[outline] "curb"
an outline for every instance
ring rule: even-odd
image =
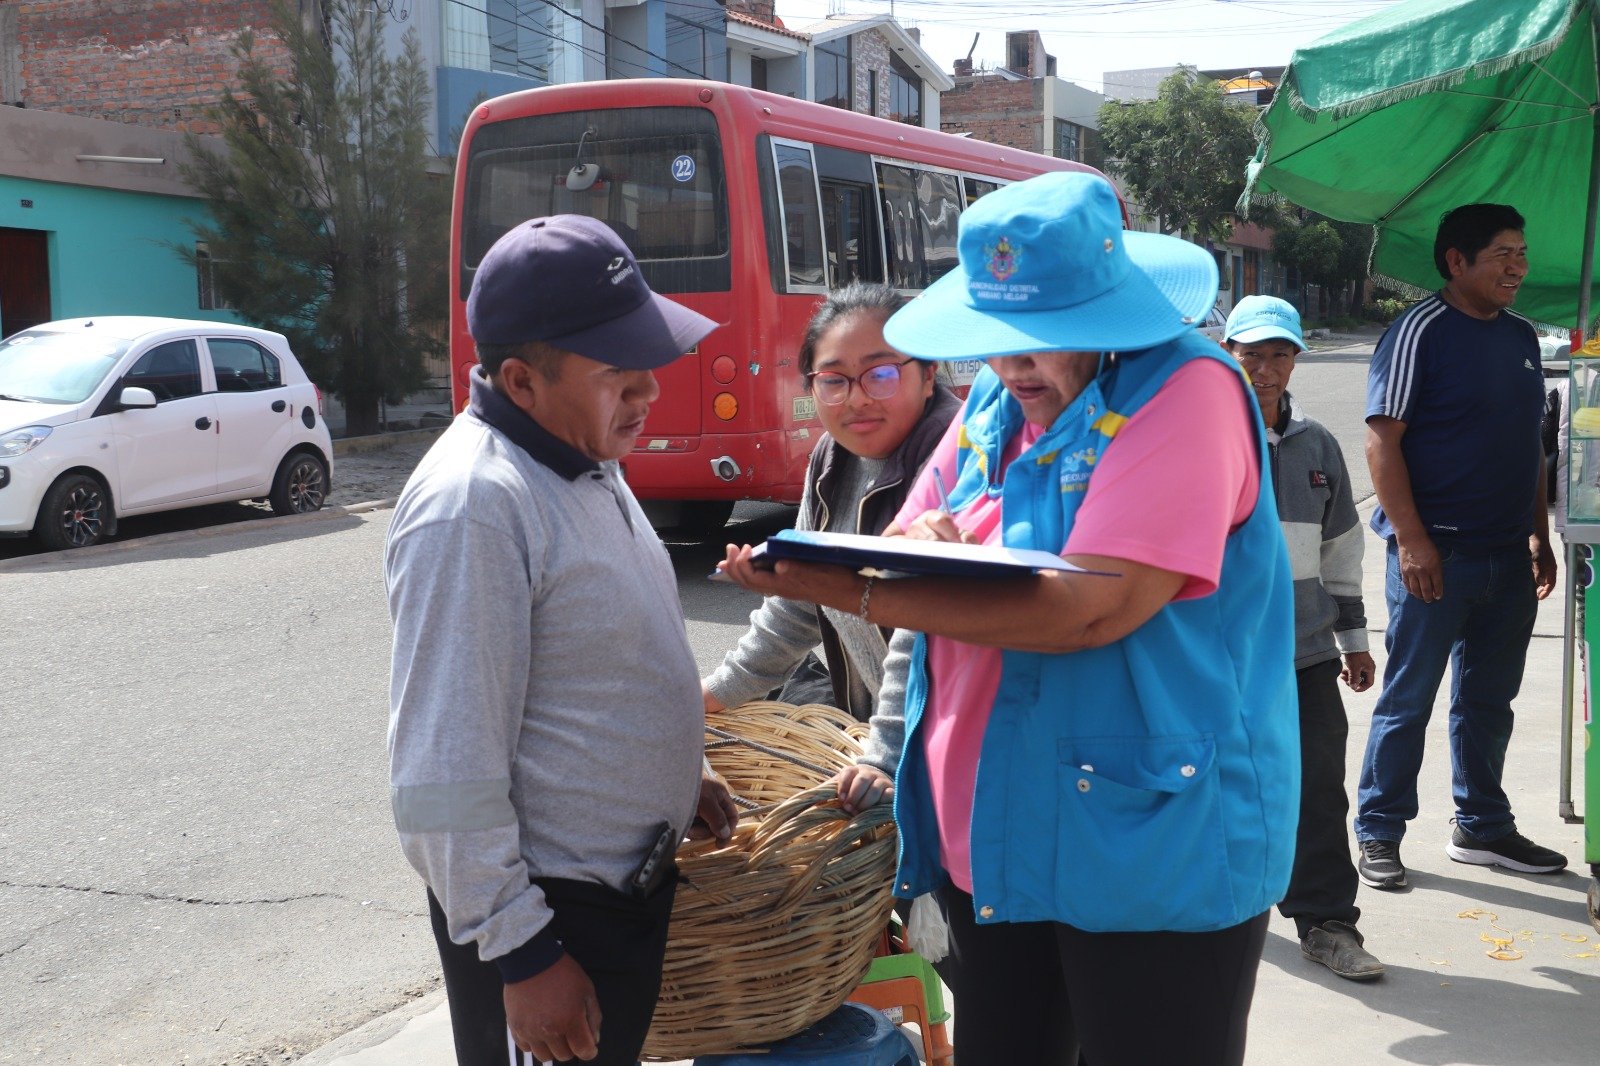
[[[435,1010],[446,1002],[446,992],[441,988],[426,994],[394,1010],[378,1016],[296,1060],[294,1066],[330,1066],[342,1059],[376,1047],[393,1038],[411,1021]]]
[[[82,548],[50,552],[8,560],[0,560],[0,573],[85,560],[93,560],[106,555],[186,540],[273,529],[292,523],[337,518],[393,508],[398,496],[348,505],[322,508],[310,514],[276,516],[255,520],[245,520],[191,530],[182,530]]]
[[[436,439],[449,426],[447,422],[438,426],[409,430],[334,439],[332,443],[335,458],[343,456],[382,450],[401,444]]]

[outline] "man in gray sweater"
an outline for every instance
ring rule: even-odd
[[[495,243],[477,269],[466,311],[481,365],[473,373],[470,404],[420,463],[394,510],[385,559],[394,636],[389,743],[393,810],[403,849],[425,881],[450,1004],[458,1060],[462,1066],[577,1059],[619,1066],[636,1063],[655,1006],[676,876],[672,852],[698,815],[717,836],[727,836],[737,815],[724,788],[702,779],[703,722],[698,673],[684,627],[672,564],[619,472],[659,389],[653,372],[698,343],[716,323],[651,292],[628,249],[610,228],[590,218],[563,214],[520,224]]]
[[[1367,951],[1357,926],[1357,871],[1352,861],[1345,819],[1349,809],[1344,777],[1348,724],[1336,680],[1358,693],[1372,686],[1377,672],[1370,656],[1361,594],[1363,533],[1353,502],[1348,473],[1336,440],[1321,424],[1306,417],[1286,389],[1298,354],[1304,350],[1299,315],[1292,305],[1271,296],[1250,296],[1238,301],[1227,321],[1223,342],[1248,374],[1269,434],[1274,489],[1294,577],[1296,641],[1295,657],[1301,740],[1301,805],[1291,883],[1279,911],[1296,922],[1303,954],[1349,980],[1375,980],[1385,972],[1382,963]]]

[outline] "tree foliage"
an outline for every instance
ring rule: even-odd
[[[233,48],[239,63],[237,90],[226,93],[214,110],[226,152],[216,152],[192,138],[193,159],[184,176],[208,203],[211,219],[189,221],[196,237],[207,245],[216,292],[246,320],[287,334],[312,377],[343,400],[351,433],[376,431],[380,401],[397,402],[424,383],[424,357],[442,350],[447,296],[449,181],[428,171],[429,80],[414,33],[408,31],[401,56],[392,59],[384,49],[384,14],[359,0],[325,0],[325,23],[303,21],[293,0],[273,0],[270,30],[287,51],[287,70],[245,30]]]
[[[1181,67],[1161,82],[1156,99],[1130,102],[1109,101],[1099,111],[1100,133],[1105,144],[1108,168],[1124,182],[1129,192],[1156,217],[1163,232],[1225,240],[1230,232],[1234,207],[1243,189],[1245,166],[1255,151],[1254,108],[1229,103],[1219,85],[1190,67]]]
[[[1374,229],[1369,225],[1334,221],[1311,212],[1292,209],[1281,212],[1275,220],[1272,254],[1279,263],[1297,271],[1306,283],[1321,287],[1325,299],[1330,294],[1338,295],[1348,311],[1351,295],[1359,292],[1359,284],[1367,278]]]

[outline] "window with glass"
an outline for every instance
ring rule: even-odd
[[[109,337],[26,329],[0,341],[0,397],[54,404],[75,404],[87,399],[101,383],[127,350],[127,342]]]
[[[876,219],[872,210],[872,188],[866,185],[821,179],[824,235],[831,285],[838,286],[854,281],[881,282],[883,278],[883,264],[878,248]]]
[[[713,76],[712,71],[710,36],[705,27],[694,21],[669,14],[666,18],[665,55],[668,65],[667,75],[675,77],[695,76],[704,78]]]
[[[1065,120],[1058,120],[1056,124],[1055,155],[1059,158],[1067,159],[1097,167],[1103,163],[1103,151],[1097,130]]]
[[[774,144],[774,159],[777,170],[785,247],[785,258],[789,291],[805,291],[811,289],[825,289],[829,283],[825,270],[821,213],[818,187],[812,155],[808,148],[792,145]]]
[[[445,5],[444,62],[446,66],[511,74],[550,85],[582,80],[582,0],[447,0]]]
[[[816,100],[824,104],[848,110],[853,110],[853,104],[850,38],[845,37],[814,46]]]
[[[956,175],[891,164],[879,164],[879,178],[890,285],[903,289],[920,290],[953,268],[957,260],[957,226],[962,203],[962,195]]]
[[[151,391],[158,403],[199,395],[202,389],[198,346],[194,340],[184,339],[159,345],[151,349],[138,359],[124,378],[122,384],[126,387],[141,387]]]
[[[283,383],[280,362],[278,358],[251,341],[232,338],[208,338],[207,343],[218,392],[251,392],[281,387]]]
[[[969,206],[982,196],[994,191],[999,187],[999,183],[975,178],[969,177],[964,179],[965,193],[965,206]]]
[[[219,294],[216,284],[216,269],[220,262],[212,257],[206,242],[196,242],[194,250],[198,290],[197,299],[198,307],[203,310],[231,310],[231,305]]]
[[[721,146],[713,114],[700,108],[634,108],[564,113],[511,120],[482,127],[471,143],[462,226],[462,269],[471,272],[495,240],[525,219],[560,213],[585,214],[605,222],[621,236],[639,260],[651,287],[668,292],[724,290],[729,287],[727,204]],[[657,270],[654,265],[686,260],[718,262],[710,268],[685,273]],[[568,179],[578,163],[598,167],[592,184]]]
[[[897,55],[891,53],[889,74],[890,92],[890,119],[913,125],[922,125],[922,80],[908,64]]]

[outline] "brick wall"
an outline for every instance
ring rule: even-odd
[[[969,132],[976,139],[1019,149],[1038,152],[1047,151],[1041,130],[1042,102],[1037,95],[1039,81],[1011,81],[992,76],[957,77],[955,87],[941,96],[940,129],[950,133]]]
[[[255,28],[257,51],[289,70],[284,48],[266,32],[268,0],[49,0],[17,4],[15,49],[22,82],[22,100],[28,108],[62,112],[158,128],[205,133],[217,132],[203,111],[235,84],[236,61],[229,50],[243,27]]]

